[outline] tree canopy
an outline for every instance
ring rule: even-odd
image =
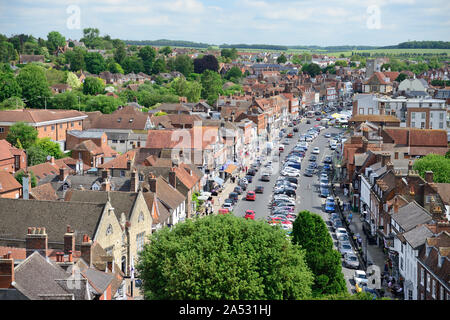
[[[201,74],[207,70],[211,70],[212,71],[217,72],[219,67],[218,61],[214,55],[206,55],[200,58],[194,59],[194,72],[197,73]]]
[[[6,139],[9,143],[18,148],[25,149],[36,143],[38,134],[37,130],[31,126],[23,122],[17,122],[12,125],[9,129]]]
[[[98,94],[103,93],[105,87],[102,79],[94,77],[87,77],[84,82],[83,85],[83,93],[87,95],[94,95]]]
[[[424,157],[415,161],[413,166],[414,170],[417,170],[422,177],[425,177],[425,171],[433,171],[433,178],[434,182],[439,183],[450,183],[450,159],[445,156],[434,154],[429,154]]]
[[[304,260],[304,252],[296,245],[287,240],[285,231],[269,225],[262,221],[247,220],[230,215],[216,215],[194,220],[190,219],[171,228],[164,228],[151,235],[150,244],[146,244],[139,257],[137,268],[140,279],[142,279],[145,299],[168,299],[199,300],[210,299],[214,300],[247,299],[308,299],[311,293],[312,275]]]
[[[312,271],[314,275],[314,283],[312,289],[314,295],[333,294],[341,293],[347,291],[341,264],[341,257],[339,252],[333,249],[333,242],[326,225],[323,219],[318,215],[305,210],[299,213],[293,225],[292,239],[293,243],[301,246],[306,251],[306,260],[309,267]]]
[[[46,100],[45,99],[50,97],[51,93],[47,79],[43,68],[37,65],[33,64],[29,64],[22,69],[16,79],[18,84],[21,88],[22,93],[22,97],[26,99],[32,107],[42,108],[45,106]]]

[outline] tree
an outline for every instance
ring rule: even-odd
[[[44,69],[41,67],[34,64],[29,64],[22,69],[17,77],[17,82],[21,88],[22,93],[22,97],[26,99],[31,106],[38,108],[43,108],[46,102],[46,98],[51,97],[51,92],[46,78]]]
[[[36,145],[33,145],[26,149],[28,161],[28,166],[32,166],[43,163],[47,161],[47,157],[48,155],[45,150],[40,147]]]
[[[140,254],[136,269],[143,284],[144,295],[146,299],[216,300],[253,299],[259,300],[274,299],[307,299],[311,292],[312,275],[304,261],[304,253],[299,247],[287,241],[285,232],[260,221],[247,220],[230,215],[216,215],[194,220],[190,219],[171,228],[164,228],[152,234],[150,238],[150,244],[146,244]]]
[[[48,84],[51,86],[56,84],[65,83],[67,79],[67,72],[58,70],[53,68],[51,68],[46,70],[45,69],[45,74]]]
[[[321,69],[318,65],[314,63],[310,63],[303,66],[302,71],[310,75],[311,77],[315,77],[316,75],[321,74],[322,70]]]
[[[81,92],[71,91],[65,91],[67,92],[60,93],[54,96],[50,103],[50,107],[56,109],[64,109],[68,110],[71,109],[80,110],[84,110],[84,104],[82,104],[82,100],[84,100],[84,96]]]
[[[42,149],[46,154],[52,156],[56,159],[59,159],[64,157],[64,153],[61,151],[60,146],[57,142],[53,142],[49,137],[45,137],[45,138],[38,139],[35,145]]]
[[[185,55],[177,55],[177,57],[175,58],[173,66],[175,71],[179,71],[180,72],[185,76],[189,75],[189,74],[194,72],[194,67],[192,59],[189,56]]]
[[[346,291],[346,286],[344,277],[342,271],[340,253],[333,249],[333,242],[329,233],[326,225],[322,218],[318,215],[305,210],[299,213],[293,225],[293,235],[292,242],[299,245],[306,251],[306,260],[309,267],[312,271],[315,277],[313,287],[312,287],[314,295],[333,294],[340,293]]]
[[[0,72],[0,102],[4,100],[14,96],[16,97],[20,97],[21,95],[22,90],[13,74]]]
[[[66,82],[71,88],[76,89],[80,88],[82,84],[78,77],[72,72],[70,72],[67,74],[67,78]]]
[[[144,71],[144,67],[143,64],[142,59],[136,56],[129,56],[125,57],[121,65],[124,71],[124,75],[132,72],[134,73],[138,73]]]
[[[125,44],[122,42],[120,42],[117,46],[114,52],[114,59],[117,63],[122,64],[122,63],[126,56]]]
[[[224,77],[228,80],[237,83],[239,82],[239,79],[241,79],[243,75],[241,69],[235,66],[234,66],[228,70]]]
[[[138,55],[142,60],[145,74],[152,74],[152,69],[154,61],[156,56],[156,52],[155,49],[150,46],[143,46],[139,51]]]
[[[292,58],[292,63],[298,65],[302,63],[302,61],[299,55],[294,55]]]
[[[111,73],[115,73],[124,74],[124,71],[121,65],[118,63],[114,61],[113,61],[107,64],[107,70],[111,72]]]
[[[222,79],[218,73],[210,70],[205,70],[201,77],[202,91],[202,98],[208,100],[208,104],[212,105],[216,102],[220,92],[222,88]]]
[[[0,110],[6,110],[21,109],[25,107],[25,104],[22,99],[18,97],[13,96],[4,100],[0,103]]]
[[[402,73],[400,73],[396,79],[394,80],[398,82],[399,82],[399,83],[408,78],[408,76],[406,74]]]
[[[98,94],[103,93],[105,86],[102,79],[93,77],[88,77],[84,80],[83,87],[83,94],[88,95],[94,95]]]
[[[194,72],[197,73],[201,74],[207,70],[210,70],[216,72],[218,71],[219,65],[217,59],[212,55],[206,55],[201,58],[194,59]]]
[[[17,122],[11,126],[7,135],[6,140],[11,144],[16,147],[26,149],[36,143],[38,134],[37,130],[31,126],[23,122]]]
[[[436,183],[450,183],[450,159],[445,156],[434,154],[429,154],[424,157],[415,161],[413,166],[414,170],[419,171],[420,176],[425,177],[425,171],[433,171],[433,181]]]
[[[181,78],[176,78],[170,84],[173,89],[178,96],[182,96],[187,98],[189,102],[198,102],[201,96],[202,86],[199,82],[195,81],[186,81],[185,79]]]
[[[83,34],[84,36],[80,41],[84,42],[86,46],[90,48],[94,48],[98,43],[100,32],[98,28],[87,28],[83,29]]]
[[[22,186],[23,184],[23,177],[25,174],[25,173],[22,169],[15,174],[15,178]],[[37,180],[35,175],[32,170],[29,170],[28,172],[31,178],[31,188],[33,188],[37,186]]]
[[[279,64],[283,64],[287,62],[287,59],[284,54],[281,54],[277,59],[277,63]]]
[[[50,53],[54,53],[58,47],[64,47],[66,43],[65,37],[58,32],[56,31],[51,31],[53,32],[49,32],[47,36],[47,47]]]
[[[89,99],[86,103],[86,111],[99,111],[105,114],[109,114],[117,110],[118,106],[122,105],[123,103],[122,99],[117,99],[111,96],[101,95],[97,95],[99,96],[94,96],[89,98]]]
[[[87,52],[82,48],[80,47],[76,47],[72,50],[66,52],[65,55],[67,62],[70,66],[70,71],[77,71],[86,69],[85,56]]]
[[[450,159],[450,150],[446,152],[445,157],[446,159]]]
[[[96,52],[89,52],[85,55],[85,59],[86,69],[89,73],[95,74],[99,74],[101,72],[106,70],[106,65],[105,61],[103,57],[100,53]]]
[[[345,67],[349,66],[348,65],[347,61],[343,60],[339,60],[335,62],[335,66]]]
[[[152,72],[152,74],[158,74],[167,71],[165,61],[163,58],[159,58],[157,59],[156,59],[153,65]]]
[[[6,41],[0,41],[0,62],[8,63],[13,60],[17,60],[18,56],[17,52],[14,47],[13,44]]]
[[[170,46],[166,46],[162,48],[159,51],[159,53],[164,55],[167,56],[171,53],[172,53],[172,50]]]
[[[226,49],[228,48],[223,48],[221,51],[221,56],[227,58],[229,58],[231,60],[235,60],[239,57],[238,56],[236,48]]]

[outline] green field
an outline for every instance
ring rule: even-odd
[[[394,54],[392,55],[401,54],[422,54],[427,53],[438,54],[445,53],[450,56],[450,49],[373,49],[371,50],[353,50],[353,52],[358,53],[366,52],[373,53],[377,53]],[[327,54],[338,56],[342,54],[344,54],[344,56],[351,56],[352,52],[352,51],[348,50],[350,51],[328,52]]]

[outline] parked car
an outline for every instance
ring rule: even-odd
[[[348,253],[344,254],[344,266],[348,268],[351,268],[355,269],[359,268],[359,260],[355,254],[353,253]]]
[[[247,174],[247,175],[254,176],[256,175],[256,170],[252,169],[248,169]]]
[[[298,132],[300,130],[296,127],[294,127],[293,131],[296,132]]]
[[[226,208],[220,208],[218,211],[219,214],[224,214],[231,213],[229,212],[231,211]]]
[[[255,191],[255,193],[261,193],[261,195],[264,191],[264,187],[262,186],[256,186]]]
[[[236,186],[233,191],[234,192],[238,193],[240,196],[243,192],[243,191],[242,187],[238,186]]]
[[[355,270],[354,276],[353,277],[353,281],[354,279],[355,283],[368,283],[368,279],[365,271],[361,270]]]
[[[308,167],[305,171],[304,174],[305,176],[312,177],[314,174],[315,170]]]
[[[266,181],[266,182],[270,181],[270,175],[266,174],[263,174],[261,177],[261,181]]]
[[[282,145],[279,146],[279,151],[282,152],[284,151],[284,146]]]
[[[320,148],[319,147],[315,147],[312,151],[313,154],[320,154]]]
[[[254,220],[255,218],[255,211],[251,210],[246,210],[245,215],[244,219],[245,218],[246,219],[250,219]]]
[[[336,212],[335,211],[335,203],[333,202],[328,202],[328,200],[325,204],[325,212],[330,213]]]
[[[330,195],[330,191],[328,187],[321,187],[320,190],[320,196],[325,198],[329,196]]]
[[[256,195],[254,191],[248,191],[246,196],[246,200],[248,200],[255,201],[256,199]]]
[[[249,183],[251,183],[253,179],[253,176],[248,174],[245,176],[245,177]]]
[[[335,230],[339,228],[344,228],[344,224],[343,224],[342,220],[338,219],[334,221],[332,225],[334,229]]]
[[[228,198],[234,201],[232,202],[235,203],[239,200],[239,194],[235,192],[232,192],[230,193]]]
[[[338,250],[341,254],[343,257],[346,253],[350,253],[354,254],[354,252],[352,246],[351,247],[350,243],[341,242],[340,244],[339,242]]]
[[[231,212],[233,209],[233,205],[230,203],[225,202],[222,206],[223,209],[229,209],[227,210]]]
[[[340,241],[349,241],[348,238],[348,234],[345,228],[337,228],[335,231],[336,236],[339,242]],[[346,235],[347,239],[345,237]]]
[[[309,161],[314,162],[318,161],[317,160],[317,156],[313,155],[311,155],[309,159]]]

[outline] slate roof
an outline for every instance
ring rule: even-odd
[[[56,193],[54,188],[53,188],[51,183],[46,183],[35,187],[30,190],[30,195],[36,200],[58,200],[58,197]]]
[[[81,190],[70,190],[66,192],[65,201],[75,202],[92,203],[97,203],[106,204],[109,199],[119,222],[120,220],[122,211],[126,216],[128,220],[131,215],[133,207],[139,193],[129,192],[107,191]]]
[[[400,226],[404,231],[409,231],[415,227],[420,224],[425,224],[431,221],[432,219],[431,215],[422,207],[414,201],[413,201],[408,204],[398,209],[398,212],[391,215],[391,219],[395,220]]]
[[[404,239],[410,244],[413,249],[416,249],[422,245],[425,244],[426,238],[433,236],[433,232],[424,225],[420,225],[404,233],[403,234]]]
[[[105,204],[55,201],[46,201],[0,198],[0,221],[2,221],[0,228],[0,234],[7,234],[9,238],[25,240],[28,227],[45,227],[48,237],[48,242],[58,243],[62,243],[68,225],[70,225],[75,232],[76,236],[76,243],[81,243],[83,234],[88,234],[90,238],[93,238],[103,212]]]

